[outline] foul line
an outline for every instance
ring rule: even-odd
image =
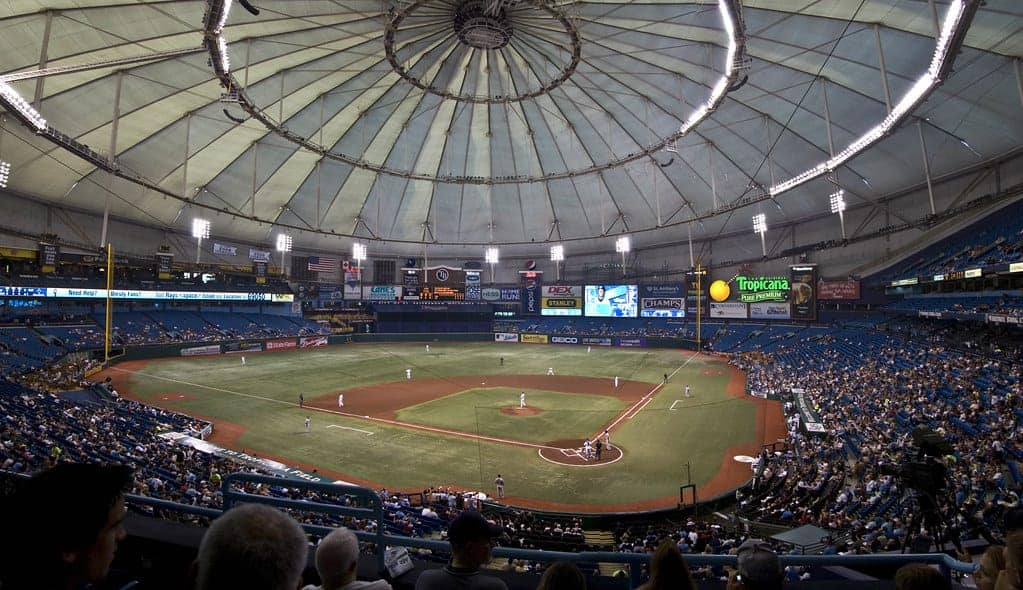
[[[366,434],[371,436],[375,434],[374,432],[352,427],[337,425],[327,425],[326,429],[333,428],[349,430],[358,432]]]
[[[424,431],[451,436],[456,436],[473,440],[482,440],[529,448],[555,450],[560,448],[518,441],[427,426],[339,411],[312,407],[307,409],[313,409],[317,411],[346,417],[367,420],[411,429]],[[226,389],[135,371],[111,367],[113,370],[195,387],[202,388],[247,398],[256,399],[292,407],[296,407],[295,403],[257,395],[244,393]]]
[[[656,385],[653,389],[627,409],[616,419],[604,429],[610,431],[624,420],[633,418],[653,400],[653,395],[666,384],[666,381]],[[668,379],[674,377],[677,373],[688,365],[693,359],[701,354],[697,351],[692,354],[685,362],[670,373]]]

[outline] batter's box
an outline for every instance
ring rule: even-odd
[[[676,411],[681,408],[676,407],[677,405],[681,405],[683,402],[683,400],[674,400],[672,404],[669,409],[671,411]]]
[[[563,448],[559,451],[566,457],[576,457],[581,458],[583,457],[578,449],[569,449]]]

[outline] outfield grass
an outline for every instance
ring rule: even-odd
[[[526,390],[503,387],[492,387],[469,390],[405,408],[397,413],[398,420],[413,423],[538,444],[545,444],[550,441],[568,439],[582,439],[591,435],[615,417],[627,404],[621,400],[610,396],[576,394],[535,390]],[[512,415],[502,412],[502,408],[518,407],[519,395],[524,390],[527,395],[527,407],[541,412],[536,415]]]
[[[507,479],[508,495],[581,505],[641,501],[677,495],[684,478],[682,465],[689,461],[692,482],[699,485],[713,477],[729,446],[753,441],[756,432],[755,409],[751,403],[724,395],[730,370],[685,351],[594,348],[589,355],[584,347],[514,344],[432,344],[429,354],[422,345],[343,345],[321,349],[248,355],[245,367],[237,356],[155,360],[128,377],[125,388],[145,400],[245,426],[245,433],[236,441],[236,447],[351,475],[387,486],[413,489],[431,485],[454,485],[493,491],[492,480],[500,472]],[[453,437],[297,407],[299,392],[308,399],[354,387],[403,380],[405,367],[413,367],[414,378],[471,375],[542,374],[552,365],[558,374],[646,381],[654,387],[665,373],[676,373],[643,410],[614,429],[611,442],[625,450],[622,460],[614,464],[580,468],[550,464],[540,459],[535,449]],[[488,405],[517,405],[518,391],[503,391],[478,390],[425,403],[414,416],[398,415],[403,420],[474,432],[478,411],[496,396],[500,401]],[[505,424],[487,419],[488,434],[533,441],[569,438],[568,431],[591,432],[584,415],[576,411],[574,427],[516,416]],[[613,414],[623,403],[608,396],[581,396],[540,391],[527,393],[527,404],[551,404],[551,416],[571,415],[555,408],[578,407],[579,396]],[[686,400],[682,393],[684,384],[691,384],[693,397]],[[311,433],[304,432],[304,416],[312,416]],[[374,434],[336,428],[330,425],[358,428]]]

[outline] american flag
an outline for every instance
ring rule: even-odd
[[[322,257],[312,256],[308,258],[307,267],[308,271],[327,273],[335,272],[339,267],[339,259],[330,257]]]

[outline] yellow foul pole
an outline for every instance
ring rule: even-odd
[[[702,309],[702,264],[698,263],[696,268],[697,286],[697,329],[696,333],[697,343],[697,352],[702,351],[702,333],[701,329]]]
[[[114,271],[113,263],[114,261],[114,256],[112,244],[108,243],[107,248],[106,281],[106,298],[104,344],[104,362],[109,362],[110,358],[110,349],[112,326],[112,306],[111,293],[113,285]]]

